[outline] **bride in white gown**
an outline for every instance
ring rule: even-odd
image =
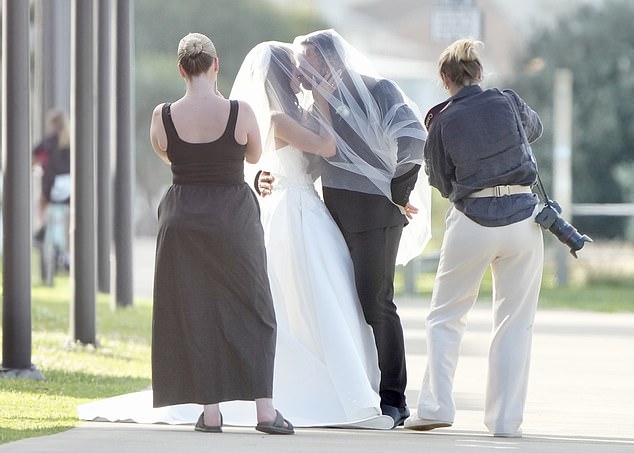
[[[318,172],[320,157],[335,154],[335,142],[323,126],[300,108],[297,96],[300,90],[293,53],[288,45],[270,42],[258,45],[247,56],[237,77],[230,97],[245,100],[254,108],[266,147],[260,165],[275,177],[272,193],[261,200],[262,219],[268,258],[268,271],[277,319],[277,340],[273,394],[276,406],[297,426],[341,426],[382,429],[393,428],[393,418],[381,414],[378,390],[380,376],[372,331],[364,320],[354,284],[353,267],[345,241],[315,188],[313,173]],[[79,417],[86,420],[103,419],[111,421],[129,420],[145,423],[195,423],[202,407],[192,404],[152,409],[151,390],[86,404],[78,408]],[[225,425],[254,425],[254,413],[249,402],[220,403]],[[323,99],[315,98],[315,111],[320,113],[320,120],[326,124],[329,120]]]
[[[351,260],[344,239],[316,191],[307,169],[309,160],[294,147],[287,145],[277,151],[267,163],[275,179],[274,190],[262,203],[262,218],[267,248],[269,278],[273,295],[278,327],[274,385],[274,399],[279,408],[292,416],[297,427],[305,420],[312,420],[309,425],[338,425],[362,421],[381,416],[378,393],[379,375],[375,348],[371,330],[363,318],[356,294]],[[392,420],[380,418],[387,428],[392,428]]]
[[[378,392],[379,374],[375,345],[371,329],[364,320],[355,290],[352,262],[344,239],[317,192],[313,182],[313,173],[318,173],[320,158],[333,156],[336,151],[335,141],[324,126],[313,120],[300,108],[297,97],[300,87],[293,53],[289,46],[271,42],[258,45],[247,56],[234,84],[231,97],[247,100],[253,108],[263,133],[264,153],[259,165],[275,177],[273,192],[262,200],[261,207],[268,261],[268,272],[275,307],[278,330],[274,387],[274,401],[297,425],[308,419],[311,425],[341,425],[364,421],[369,424],[374,420],[379,427],[391,428],[391,420],[381,415]],[[314,99],[315,107],[325,125],[329,122],[328,106],[322,97]]]

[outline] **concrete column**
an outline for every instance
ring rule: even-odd
[[[132,8],[130,0],[113,0],[115,28],[113,35],[115,58],[112,65],[115,71],[114,78],[116,88],[113,97],[116,103],[114,109],[115,121],[112,125],[115,130],[114,141],[116,160],[114,171],[113,223],[114,249],[114,270],[113,274],[114,290],[112,302],[114,307],[121,307],[133,305],[133,265],[132,248],[133,230],[132,219],[134,156],[132,145],[133,103],[132,40]]]
[[[97,275],[98,291],[108,293],[110,289],[110,255],[112,228],[111,200],[112,182],[110,161],[111,131],[110,93],[111,79],[111,48],[110,44],[111,12],[110,0],[99,0],[98,4],[97,21],[97,113],[96,123],[98,126],[96,131],[97,149]]]
[[[93,0],[73,0],[72,4],[71,75],[71,171],[73,182],[73,190],[71,198],[71,262],[72,294],[70,324],[71,339],[86,344],[96,344],[95,326],[96,322],[96,244],[95,174],[94,119],[95,98],[94,94],[93,23]]]
[[[3,217],[3,322],[2,365],[0,376],[20,376],[42,379],[41,375],[31,364],[32,339],[31,334],[31,246],[30,203],[25,203],[31,196],[30,178],[31,157],[29,143],[29,3],[22,0],[4,0],[2,4],[2,122]]]
[[[554,140],[553,173],[554,198],[562,208],[564,217],[569,219],[572,214],[572,175],[571,164],[572,142],[572,116],[573,102],[572,91],[573,79],[572,72],[568,69],[559,69],[555,72],[554,87]],[[569,266],[570,256],[566,247],[558,247],[556,251],[556,278],[559,286],[567,286],[569,281]]]

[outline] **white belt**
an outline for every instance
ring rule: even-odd
[[[531,186],[511,185],[501,185],[496,187],[487,188],[471,193],[466,197],[472,198],[495,197],[509,196],[510,195],[528,193],[532,193]]]

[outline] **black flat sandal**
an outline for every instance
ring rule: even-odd
[[[221,422],[220,426],[209,426],[204,423],[204,411],[200,416],[195,426],[195,431],[209,433],[222,433],[222,429],[223,419],[222,414],[220,414],[220,418]]]
[[[272,423],[267,423],[263,422],[256,424],[258,425],[254,428],[258,431],[269,434],[287,435],[295,433],[293,425],[287,420],[283,418],[282,414],[276,410],[276,420]]]

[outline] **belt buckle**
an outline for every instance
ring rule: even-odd
[[[495,186],[494,189],[494,193],[495,197],[500,197],[508,195],[510,195],[510,186],[506,185],[502,185],[504,186]]]

